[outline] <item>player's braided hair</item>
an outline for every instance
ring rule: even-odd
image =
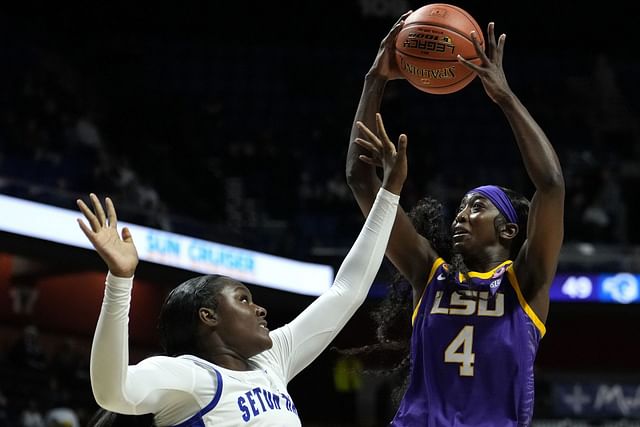
[[[392,392],[392,401],[395,408],[401,399],[407,384],[410,358],[409,345],[410,347],[412,303],[412,287],[400,273],[396,272],[388,286],[388,293],[371,315],[377,324],[376,334],[377,342],[357,348],[336,350],[341,354],[356,355],[364,359],[367,372],[373,372],[387,376],[391,379],[401,381]],[[450,259],[451,247],[449,228],[444,217],[444,207],[437,199],[426,197],[419,201],[408,214],[411,221],[418,232],[430,241],[437,253],[445,259]]]
[[[396,272],[389,286],[387,295],[371,315],[378,325],[376,331],[377,343],[356,348],[337,350],[343,354],[362,356],[365,361],[368,372],[385,375],[396,381],[397,386],[392,391],[392,400],[394,407],[398,405],[408,384],[410,361],[411,320],[413,303],[412,287],[400,273]],[[466,277],[469,271],[465,264],[461,255],[453,253],[450,229],[450,221],[446,218],[443,204],[434,198],[424,197],[407,214],[417,232],[429,240],[436,253],[449,264],[451,274],[461,273]],[[518,216],[518,224],[520,231],[510,246],[510,258],[514,260],[526,238],[526,227],[529,209],[529,202],[525,197],[510,189],[501,187],[511,201]],[[368,355],[375,355],[375,363],[369,360]]]

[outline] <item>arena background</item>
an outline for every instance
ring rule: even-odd
[[[345,184],[344,165],[350,127],[363,82],[379,43],[400,14],[425,3],[410,1],[347,0],[339,2],[223,2],[64,4],[3,5],[0,20],[0,194],[75,210],[75,200],[91,191],[114,198],[123,221],[280,256],[338,267],[364,221]],[[561,158],[567,186],[565,243],[558,272],[568,276],[564,296],[573,293],[574,302],[553,302],[537,361],[537,398],[534,425],[636,425],[640,418],[639,321],[640,227],[637,221],[640,162],[637,33],[634,8],[627,2],[610,2],[589,6],[574,2],[459,1],[483,26],[495,20],[497,33],[508,33],[504,66],[511,85],[547,133]],[[95,409],[88,381],[88,351],[101,299],[105,269],[94,252],[4,231],[0,236],[0,426],[20,426],[23,413],[45,413],[54,406],[71,406],[83,423]],[[452,208],[466,189],[489,181],[532,192],[506,121],[476,80],[460,92],[445,96],[425,95],[403,81],[389,83],[382,110],[389,132],[409,134],[410,175],[401,202],[408,209],[421,195],[434,194]],[[335,352],[328,350],[289,386],[305,425],[384,425],[392,416],[388,396],[392,382],[363,372],[354,376]],[[131,324],[134,361],[157,350],[154,321],[164,293],[193,272],[144,261],[138,270]],[[375,326],[369,315],[382,296],[389,266],[385,264],[367,302],[333,343],[338,347],[363,344],[372,340]],[[271,327],[290,321],[313,297],[254,286],[254,298],[268,309]],[[586,279],[620,273],[635,274],[624,283],[628,303],[579,300]],[[46,217],[33,217],[34,225],[48,222]],[[0,212],[0,222],[12,212]]]

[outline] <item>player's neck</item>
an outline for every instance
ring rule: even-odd
[[[465,257],[464,260],[466,266],[470,271],[479,272],[488,272],[495,268],[509,259],[509,253],[502,247],[498,248],[487,248],[487,250],[480,253]]]
[[[227,349],[225,349],[210,355],[207,359],[213,363],[217,365],[230,370],[241,371],[246,371],[251,369],[248,359],[242,357],[236,353]]]

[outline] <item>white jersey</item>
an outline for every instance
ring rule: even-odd
[[[279,426],[301,426],[296,408],[287,390],[284,377],[278,366],[274,366],[266,352],[251,360],[253,370],[243,371],[229,370],[191,355],[176,357],[157,356],[146,359],[134,368],[148,372],[148,377],[138,377],[136,381],[153,382],[156,390],[166,386],[172,388],[173,392],[165,391],[163,399],[169,404],[161,405],[155,412],[155,425],[204,426],[236,426],[240,425]],[[178,424],[174,421],[179,418],[184,419],[185,415],[192,415]],[[154,382],[152,375],[156,377]]]
[[[177,357],[157,356],[147,358],[136,365],[128,365],[128,314],[133,280],[107,275],[105,295],[92,347],[90,368],[92,389],[98,404],[107,410],[124,414],[137,415],[153,413],[156,426],[300,426],[301,422],[294,403],[287,391],[287,383],[318,356],[331,342],[364,301],[381,264],[396,214],[399,197],[381,188],[360,234],[336,275],[333,286],[318,298],[289,324],[270,332],[274,347],[249,359],[252,370],[235,372],[191,355]]]

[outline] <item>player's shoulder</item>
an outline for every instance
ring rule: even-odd
[[[198,365],[195,362],[189,358],[183,357],[176,357],[161,355],[154,355],[156,356],[151,356],[143,360],[137,364],[137,368],[160,369],[164,369],[183,370],[192,369]]]
[[[445,276],[448,272],[450,267],[443,258],[437,257],[431,265],[428,277],[427,283],[431,283],[435,280],[440,281],[444,280]]]

